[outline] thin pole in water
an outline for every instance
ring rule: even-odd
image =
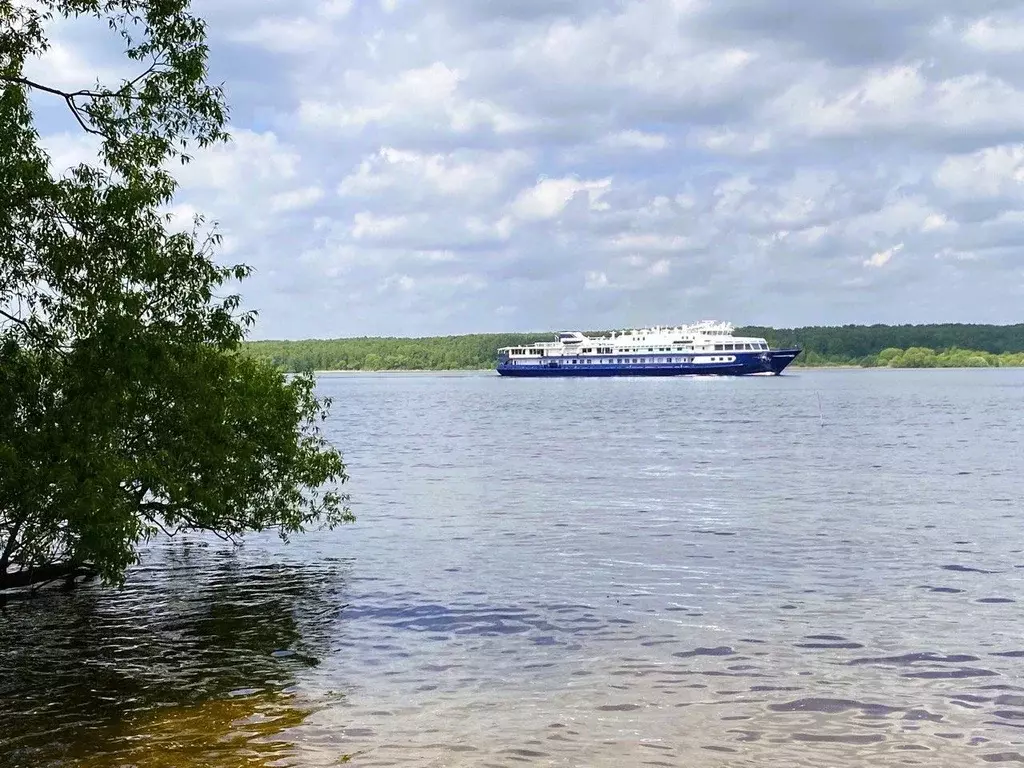
[[[819,408],[820,426],[824,428],[824,420],[820,392],[816,392]]]

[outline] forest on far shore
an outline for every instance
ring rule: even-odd
[[[1024,367],[1024,324],[1003,326],[989,325],[943,324],[931,325],[806,327],[793,329],[778,329],[751,326],[737,328],[734,335],[763,337],[773,346],[800,346],[804,351],[793,365],[804,366],[916,367]],[[339,370],[463,370],[493,368],[498,348],[552,340],[553,332],[482,334],[413,338],[378,338],[370,337],[312,340],[246,342],[246,352],[270,360],[288,372]],[[607,331],[588,331],[589,335],[601,335]]]

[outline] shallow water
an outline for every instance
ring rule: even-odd
[[[478,375],[325,376],[320,387],[336,399],[329,432],[347,454],[356,525],[283,543],[257,536],[237,551],[206,540],[154,545],[119,593],[92,586],[8,606],[0,616],[0,765],[162,766],[413,765],[763,766],[966,765],[1024,762],[1024,539],[1020,526],[1024,371],[799,371],[776,379],[514,380]]]

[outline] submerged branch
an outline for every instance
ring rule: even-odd
[[[64,580],[69,585],[77,578],[90,578],[97,575],[97,571],[90,564],[76,563],[56,563],[27,569],[4,573],[0,571],[0,594],[6,590],[21,589],[30,587],[37,588],[45,584],[60,580]]]

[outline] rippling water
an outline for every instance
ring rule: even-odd
[[[202,540],[153,545],[120,593],[92,586],[7,605],[0,617],[0,766],[168,766],[391,766],[758,766],[975,765],[1024,762],[1024,618],[1021,614],[1024,538],[1020,531],[1024,371],[801,371],[777,379],[507,380],[491,376],[327,376],[320,387],[336,399],[329,429],[348,459],[357,525],[283,544],[258,536],[236,551]]]

